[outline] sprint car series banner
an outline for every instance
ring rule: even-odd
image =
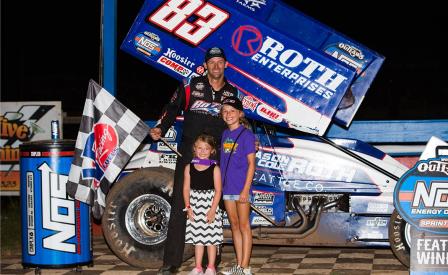
[[[248,117],[285,127],[293,128],[306,132],[323,135],[332,120],[344,96],[353,83],[357,75],[355,68],[340,61],[337,54],[331,54],[310,46],[296,37],[282,33],[271,25],[267,24],[265,18],[275,10],[275,1],[253,1],[154,0],[145,2],[132,27],[122,44],[121,48],[132,55],[178,79],[204,74],[203,61],[205,50],[213,46],[221,46],[225,51],[229,64],[225,77],[241,91],[241,97]]]
[[[409,225],[409,232],[406,232],[406,239],[410,240],[410,247],[411,251],[410,260],[411,265],[410,274],[415,275],[438,274],[448,274],[448,187],[448,144],[436,137],[432,137],[428,142],[418,162],[398,180],[394,193],[394,205],[400,215]]]

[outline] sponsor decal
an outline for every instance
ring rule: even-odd
[[[257,108],[257,114],[266,119],[272,121],[276,123],[280,123],[282,120],[280,113],[269,106],[265,104],[260,104]]]
[[[338,88],[347,78],[314,60],[306,55],[306,53],[300,52],[295,49],[288,49],[282,42],[277,40],[270,36],[266,36],[261,48],[258,52],[251,57],[252,61],[266,68],[274,74],[279,74],[282,78],[290,80],[294,84],[299,85],[308,90],[326,99],[330,99]]]
[[[271,223],[264,218],[260,216],[254,216],[252,220],[252,225],[272,225]],[[275,220],[275,217],[270,217],[274,220]]]
[[[355,47],[345,43],[341,42],[337,44],[330,45],[324,49],[325,52],[338,60],[339,60],[356,69],[358,75],[362,70],[367,63],[365,59],[364,55],[361,50]]]
[[[280,184],[279,184],[282,189],[290,191],[305,191],[318,192],[322,192],[324,191],[324,187],[321,183],[317,183],[308,181],[298,180],[285,180],[281,179]]]
[[[366,221],[366,225],[370,227],[384,227],[388,224],[387,219],[382,218],[378,217],[377,217],[373,219],[369,219]]]
[[[423,155],[431,155],[436,157],[426,160],[421,160],[399,180],[400,186],[395,189],[394,200],[398,197],[398,201],[394,201],[398,211],[403,218],[410,224],[411,252],[410,258],[411,268],[411,274],[448,274],[448,241],[447,237],[448,233],[448,168],[448,150],[448,146],[441,144],[437,146],[430,140],[427,145],[420,159],[427,158]],[[429,153],[435,148],[435,154]]]
[[[140,33],[135,36],[134,41],[134,45],[138,51],[144,54],[147,58],[158,55],[161,51],[162,50],[162,46],[160,42],[160,39],[158,35],[154,33],[145,31],[144,33]]]
[[[291,157],[287,155],[281,155],[273,153],[267,152],[258,151],[256,154],[257,162],[257,166],[271,169],[280,170],[285,170],[286,172],[289,163],[291,159]]]
[[[263,213],[267,215],[272,215],[270,216],[274,215],[274,212],[272,207],[268,207],[264,205],[260,206],[258,206],[257,209],[261,211]]]
[[[177,155],[175,154],[160,154],[159,159],[159,163],[161,164],[165,164],[167,165],[172,164],[176,164],[177,159]]]
[[[195,63],[190,60],[188,56],[186,57],[183,56],[177,53],[175,49],[168,48],[166,52],[163,55],[167,57],[172,60],[174,60],[190,68],[191,70],[195,65]]]
[[[156,34],[151,32],[145,31],[144,34],[150,38],[152,40],[160,43],[161,42],[160,37]]]
[[[254,112],[259,102],[259,101],[251,96],[244,96],[242,100],[242,102],[244,109],[248,109]]]
[[[42,227],[55,233],[51,234],[43,238],[42,243],[43,247],[48,249],[79,254],[81,250],[80,243],[76,244],[69,241],[79,232],[80,224],[75,222],[79,219],[79,201],[75,201],[69,197],[66,192],[66,184],[68,179],[68,175],[61,175],[56,173],[49,167],[47,163],[44,163],[38,168],[41,172],[42,194]],[[59,209],[56,211],[51,211],[55,209]]]
[[[261,47],[263,42],[262,37],[263,39],[261,32],[254,26],[247,25],[245,26],[241,26],[235,30],[232,36],[232,48],[239,54],[243,56],[251,56],[255,54],[259,51]]]
[[[264,183],[262,184],[273,186],[282,182],[285,181],[281,175],[275,175],[265,171],[261,170],[256,170],[254,174],[254,182]]]
[[[221,106],[221,104],[217,102],[208,102],[201,100],[196,100],[192,105],[190,108],[190,111],[201,113],[208,114],[215,116],[218,116],[220,112]]]
[[[167,68],[179,74],[184,77],[187,77],[191,72],[191,70],[187,68],[173,60],[172,60],[165,56],[162,56],[156,61],[161,64]]]
[[[348,166],[344,166],[336,165],[329,163],[311,159],[299,158],[293,157],[287,169],[287,176],[290,177],[300,179],[313,179],[332,180],[349,182],[353,182],[353,180],[357,174],[357,170],[352,167]],[[363,172],[358,170],[360,176],[356,179],[361,180],[365,179]]]
[[[236,0],[236,4],[237,3],[242,6],[252,11],[256,11],[256,9],[261,9],[261,6],[265,6],[266,4],[266,0]]]
[[[85,163],[90,163],[90,166],[83,166],[82,171],[82,179],[93,179],[94,188],[98,188],[100,182],[104,175],[104,172],[118,153],[118,134],[113,126],[103,123],[94,124],[93,130],[89,135],[86,142],[81,156],[84,159]]]
[[[341,42],[341,43],[338,44],[338,47],[343,50],[347,52],[351,56],[356,58],[360,60],[362,60],[364,59],[364,55],[361,50],[351,45],[347,44]]]
[[[367,208],[367,212],[380,213],[388,213],[389,204],[379,203],[375,203],[369,202]]]
[[[431,160],[426,163],[425,162],[421,163],[417,166],[418,171],[423,173],[434,172],[439,172],[444,174],[448,176],[448,160],[443,161],[437,160]],[[448,206],[448,205],[444,205],[447,206]]]
[[[171,148],[169,148],[166,144],[162,142],[158,142],[157,145],[157,150],[160,151],[167,151],[171,152],[172,151]],[[172,147],[177,150],[177,143],[175,142],[168,142],[168,144]]]
[[[228,91],[224,90],[222,93],[224,97],[229,97],[233,96],[233,93]]]
[[[201,65],[202,66],[198,66],[196,69],[196,73],[199,75],[203,75],[205,71],[205,68]]]
[[[164,137],[166,139],[164,140],[171,141],[175,141],[177,136],[177,131],[173,128],[175,127],[170,127],[172,128],[169,128]]]
[[[192,96],[200,98],[203,98],[204,97],[204,93],[202,92],[197,91],[193,91],[192,94]]]
[[[93,149],[95,153],[96,159],[99,164],[100,168],[105,171],[117,153],[118,145],[118,135],[114,127],[110,126],[112,125],[98,123],[94,126],[95,138],[94,148]]]
[[[356,175],[358,180],[362,180],[366,177],[363,172],[352,168],[353,167],[337,165],[312,159],[307,159],[303,157],[299,158],[284,154],[280,154],[276,153],[259,150],[256,154],[257,167],[262,167],[274,170],[281,170],[283,175],[291,184],[294,179],[303,180],[313,180],[317,179],[324,180],[330,180],[352,182]],[[360,174],[357,176],[357,172]]]
[[[203,82],[198,82],[195,86],[196,90],[202,91],[204,89],[205,85]]]
[[[358,75],[360,73],[363,67],[363,64],[358,62],[347,56],[347,55],[336,50],[330,51],[332,50],[327,49],[326,52],[330,54],[330,55],[338,60],[339,60],[356,69]]]
[[[424,160],[420,161],[403,176],[399,180],[395,188],[394,199],[394,203],[397,210],[403,217],[406,221],[419,229],[424,231],[439,234],[448,234],[448,160],[439,158],[435,159]]]
[[[253,203],[256,205],[273,205],[274,203],[275,196],[274,193],[270,192],[253,191]]]

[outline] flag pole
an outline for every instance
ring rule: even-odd
[[[169,142],[167,142],[165,138],[160,138],[161,141],[169,148],[180,157],[182,157],[182,153],[181,155]]]

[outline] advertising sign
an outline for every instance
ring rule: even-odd
[[[394,196],[394,203],[396,208],[399,213],[411,227],[411,274],[447,274],[448,270],[448,161],[448,145],[440,145],[435,147],[433,157],[428,159],[422,159],[399,180],[396,186]]]
[[[227,79],[240,90],[245,112],[248,117],[285,127],[297,129],[306,132],[320,135],[324,134],[340,104],[356,75],[356,69],[319,49],[310,46],[296,37],[292,38],[253,16],[248,13],[258,10],[261,17],[268,15],[273,6],[265,1],[222,1],[212,0],[208,1],[198,0],[193,1],[181,0],[154,0],[146,1],[121,46],[123,50],[152,66],[178,79],[205,74],[203,63],[205,50],[216,45],[224,49],[229,63],[226,72]]]
[[[437,275],[448,274],[448,259],[446,255],[448,254],[448,238],[444,235],[436,234],[419,230],[414,227],[411,227],[411,236],[412,240],[411,245],[411,275]]]
[[[0,190],[4,195],[6,191],[18,194],[20,187],[19,160],[19,145],[24,142],[39,140],[50,139],[51,135],[51,121],[56,120],[61,121],[61,102],[0,102],[1,109],[0,118],[0,133],[1,137],[0,152],[0,173],[1,183]]]
[[[384,61],[384,57],[360,43],[344,35],[291,7],[281,1],[272,0],[256,1],[267,3],[261,8],[266,11],[271,6],[266,2],[273,2],[269,15],[263,20],[269,25],[287,35],[293,39],[299,39],[311,47],[335,59],[340,61],[356,70],[356,75],[352,84],[339,105],[333,120],[343,126],[348,127],[352,121],[364,98],[373,80],[377,74]],[[253,1],[237,1],[226,1],[237,4],[239,2],[255,2]],[[363,24],[354,20],[352,24]],[[357,16],[362,16],[361,10]]]

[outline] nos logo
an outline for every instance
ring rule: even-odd
[[[79,211],[76,206],[74,200],[68,197],[66,193],[66,183],[69,176],[58,174],[50,168],[46,162],[38,168],[41,172],[42,196],[42,226],[46,231],[42,232],[45,236],[42,241],[42,246],[47,249],[80,254],[80,244],[75,243],[76,229],[80,227],[80,224],[76,224],[76,216],[79,215]]]
[[[448,161],[439,159],[430,159],[428,160],[420,161],[402,177],[397,183],[394,193],[394,203],[397,210],[406,221],[421,230],[439,234],[448,234]]]

